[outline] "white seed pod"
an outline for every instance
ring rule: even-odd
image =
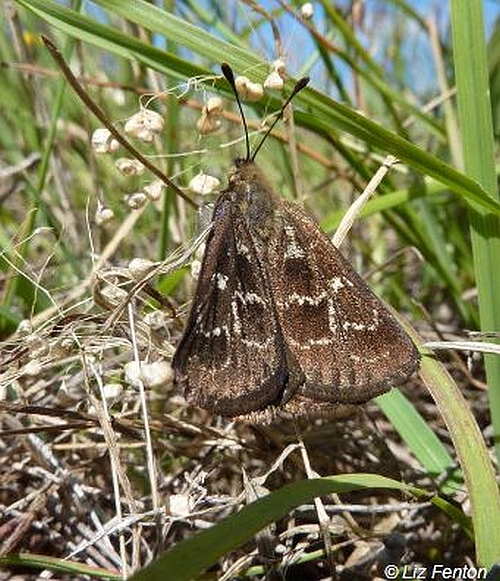
[[[264,88],[272,90],[281,90],[284,85],[284,80],[277,71],[272,71],[267,77],[264,82]]]
[[[151,363],[142,362],[139,366],[136,361],[132,361],[124,365],[125,378],[130,384],[136,387],[138,386],[141,379],[145,387],[150,388],[163,386],[172,382],[173,376],[173,371],[171,365],[167,362],[163,360],[159,360]]]
[[[96,224],[100,226],[110,222],[110,221],[114,219],[114,213],[112,209],[104,206],[102,204],[98,204],[95,215],[95,220]]]
[[[97,154],[113,153],[118,150],[120,145],[118,141],[113,137],[110,131],[106,128],[97,128],[93,133],[91,139],[91,144],[93,151]]]
[[[33,331],[32,322],[28,319],[22,319],[18,325],[17,329],[17,333],[20,335],[25,336],[31,334]]]
[[[114,163],[117,168],[123,175],[128,176],[141,175],[144,171],[145,167],[141,162],[135,159],[127,158],[120,158]]]
[[[139,258],[133,258],[128,265],[128,269],[131,275],[134,280],[142,280],[151,270],[156,264],[152,261],[147,259]]]
[[[126,381],[131,385],[135,387],[139,387],[141,380],[141,375],[140,371],[142,366],[139,366],[136,361],[131,361],[126,363],[124,367],[124,376]]]
[[[235,80],[235,84],[238,94],[241,99],[246,101],[253,102],[260,100],[264,94],[264,90],[261,84],[252,82],[248,77],[242,76],[238,76]]]
[[[147,195],[142,192],[138,192],[131,194],[126,197],[126,203],[132,210],[136,210],[143,207],[147,200]]]
[[[27,364],[22,367],[21,372],[22,375],[30,377],[35,377],[40,375],[42,371],[43,367],[41,361],[38,359],[31,359]]]
[[[148,198],[152,201],[156,201],[160,199],[164,187],[164,183],[158,179],[143,187],[143,191]]]
[[[98,292],[99,296],[98,300],[104,303],[109,307],[115,307],[122,304],[126,300],[128,296],[127,292],[123,289],[117,286],[111,284],[107,284],[104,286],[100,287]]]
[[[248,84],[252,82],[250,80],[248,77],[244,76],[238,76],[235,80],[235,84],[238,94],[241,98],[245,98]]]
[[[149,325],[152,329],[157,330],[165,328],[171,324],[172,320],[171,316],[165,312],[160,310],[156,310],[148,313],[145,313],[143,319],[145,324]]]
[[[73,348],[75,346],[75,342],[73,336],[69,337],[63,338],[59,341],[59,346],[62,351],[65,351],[69,353]]]
[[[162,115],[152,110],[144,110],[144,116],[146,120],[146,123],[149,129],[155,133],[159,134],[164,128],[164,119]]]
[[[307,2],[302,5],[300,10],[301,14],[301,15],[305,20],[309,20],[313,17],[314,13],[314,7],[312,3],[308,2]]]
[[[150,130],[146,128],[142,128],[136,132],[134,136],[139,140],[145,143],[152,143],[154,139],[156,134]]]
[[[191,262],[191,266],[190,269],[193,279],[197,280],[199,276],[201,269],[201,261],[196,259]]]
[[[264,90],[262,84],[258,83],[250,83],[248,86],[248,90],[247,101],[254,102],[259,100],[263,97],[264,93]]]
[[[221,121],[218,116],[208,115],[206,112],[202,111],[202,113],[196,124],[198,132],[202,135],[210,134],[218,131],[221,126]]]
[[[124,390],[123,386],[119,383],[106,383],[103,387],[103,395],[107,402],[111,404],[116,402],[121,399],[123,394]]]
[[[141,110],[128,119],[124,127],[126,133],[142,141],[149,143],[154,139],[154,136],[162,131],[164,127],[164,120],[161,114],[154,111],[146,109],[141,109]]]
[[[176,517],[187,517],[193,512],[194,508],[194,502],[192,498],[187,494],[171,494],[168,499],[168,510],[171,516]]]
[[[208,99],[204,107],[204,111],[209,115],[216,115],[220,116],[223,113],[224,107],[222,98],[216,96]]]
[[[271,66],[271,70],[276,72],[284,79],[286,76],[286,65],[285,61],[281,58],[279,58],[274,61],[273,62]]]
[[[191,179],[188,186],[189,190],[196,194],[205,195],[212,193],[216,189],[220,186],[220,180],[213,176],[201,172]]]

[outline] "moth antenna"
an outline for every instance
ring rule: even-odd
[[[250,160],[254,161],[255,157],[265,141],[275,126],[278,122],[283,116],[285,110],[288,105],[298,92],[299,93],[302,89],[304,89],[309,82],[309,77],[303,77],[296,83],[292,91],[282,106],[280,111],[265,133],[251,156]]]
[[[229,64],[222,62],[221,67],[222,72],[229,83],[235,96],[236,100],[244,126],[246,146],[246,161],[253,161],[267,138],[279,120],[283,117],[284,111],[295,95],[305,88],[309,81],[309,77],[303,77],[296,83],[292,91],[282,106],[280,111],[272,123],[263,136],[252,155],[250,152],[250,147],[247,122],[244,114],[242,105],[237,91],[233,72]]]
[[[240,113],[243,122],[245,135],[246,149],[246,161],[250,161],[253,157],[251,159],[250,152],[250,145],[249,141],[248,128],[242,105],[239,97],[235,83],[234,75],[230,65],[225,62],[221,64],[221,70],[232,89],[235,96],[236,100]]]

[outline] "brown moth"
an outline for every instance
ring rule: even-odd
[[[190,403],[225,416],[248,416],[257,421],[274,415],[312,416],[362,403],[405,381],[418,367],[420,356],[412,341],[383,303],[377,298],[316,223],[303,209],[279,196],[254,161],[258,148],[250,157],[247,132],[247,158],[237,160],[227,188],[220,195],[215,206],[196,291],[183,335],[173,358],[175,381]],[[236,95],[233,73],[227,64],[222,66],[223,72]],[[299,82],[283,107],[308,83],[306,79]],[[246,124],[241,105],[237,98],[245,128]]]

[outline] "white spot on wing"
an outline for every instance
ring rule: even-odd
[[[342,288],[345,286],[343,282],[342,281],[341,277],[335,277],[331,280],[330,284],[333,292],[336,293]]]
[[[242,255],[247,257],[250,255],[250,251],[248,247],[243,243],[237,241],[237,252]]]
[[[285,250],[284,255],[285,260],[288,258],[296,259],[294,258],[301,258],[305,256],[305,253],[298,243],[296,237],[295,229],[289,225],[285,225],[284,228],[285,233],[289,240]]]
[[[220,273],[215,273],[217,287],[221,290],[225,290],[227,286],[228,276]]]
[[[250,304],[254,303],[265,305],[265,301],[256,293],[250,291],[250,292],[243,293],[240,291],[236,291],[235,294],[241,301],[244,304]]]
[[[287,295],[285,301],[277,301],[277,305],[288,307],[292,304],[295,303],[301,306],[306,305],[317,306],[327,298],[327,294],[323,291],[316,296],[312,296],[295,293],[291,293]]]
[[[238,307],[237,303],[235,300],[231,301],[231,307],[233,318],[233,331],[235,335],[240,335],[241,333],[241,324],[238,312]]]
[[[345,321],[342,325],[342,328],[347,331],[350,328],[356,331],[362,331],[366,330],[369,331],[375,331],[378,327],[380,323],[379,321],[379,317],[377,309],[372,309],[373,317],[371,324],[358,323],[349,321]]]

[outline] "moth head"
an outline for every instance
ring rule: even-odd
[[[254,162],[243,157],[237,157],[234,161],[234,165],[229,176],[229,185],[234,189],[238,189],[239,186],[243,185],[253,177],[255,178],[255,174],[260,172]]]

